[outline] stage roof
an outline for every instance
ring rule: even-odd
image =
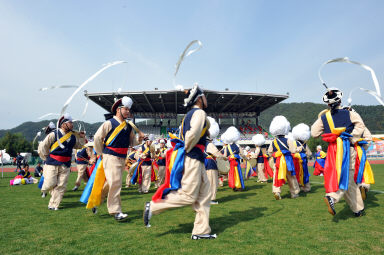
[[[131,91],[121,92],[89,93],[85,90],[85,96],[109,112],[113,103],[115,98],[120,98],[124,96],[130,96],[134,102],[132,109],[136,118],[174,118],[178,114],[185,114],[186,110],[183,106],[185,95],[184,91],[173,90],[167,91],[153,90],[155,91],[141,91],[135,92]],[[276,104],[288,98],[288,95],[279,95],[244,92],[221,91],[205,90],[204,92],[208,101],[208,107],[205,111],[211,116],[221,118],[248,117],[256,117],[263,111]]]

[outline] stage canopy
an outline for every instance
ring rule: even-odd
[[[184,91],[171,90],[167,91],[153,90],[155,91],[123,92],[89,93],[85,90],[85,96],[109,112],[115,99],[125,96],[131,97],[134,103],[132,109],[136,118],[174,118],[179,114],[185,114],[186,110],[183,106],[185,95]],[[221,91],[205,90],[204,92],[208,101],[208,109],[205,109],[209,116],[220,118],[233,118],[256,117],[263,111],[276,104],[288,98],[288,95],[280,95],[243,92]]]

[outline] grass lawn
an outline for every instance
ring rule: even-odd
[[[333,217],[328,212],[323,200],[324,190],[321,177],[311,176],[312,191],[295,199],[290,199],[287,185],[283,186],[282,200],[276,201],[271,192],[271,183],[261,185],[253,179],[245,181],[247,190],[243,192],[234,192],[227,187],[220,188],[218,192],[218,205],[211,206],[210,221],[212,232],[218,234],[217,240],[202,240],[194,241],[190,239],[195,213],[188,207],[172,210],[153,216],[150,228],[145,228],[142,219],[144,202],[150,200],[153,193],[144,195],[138,194],[135,187],[122,190],[122,200],[123,210],[129,214],[129,220],[121,223],[115,221],[107,212],[106,205],[101,206],[97,215],[93,215],[79,200],[84,186],[77,192],[71,191],[78,173],[71,173],[67,191],[61,204],[59,211],[51,211],[47,209],[49,197],[42,199],[36,184],[10,187],[9,180],[14,177],[15,173],[5,173],[4,179],[0,179],[0,213],[1,219],[0,254],[181,254],[355,254],[384,254],[384,226],[383,221],[384,193],[370,192],[366,201],[366,216],[355,218],[344,200],[336,205],[337,214]],[[370,189],[384,191],[384,165],[373,165],[376,183]]]

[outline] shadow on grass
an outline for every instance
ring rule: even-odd
[[[242,222],[250,221],[256,218],[264,216],[263,211],[265,211],[268,209],[265,207],[261,207],[259,208],[253,207],[247,210],[237,211],[233,211],[229,212],[229,215],[210,219],[210,224],[213,231],[212,233],[216,233],[219,234],[223,232],[228,228],[232,227]],[[158,236],[162,236],[170,234],[181,233],[191,233],[193,225],[193,223],[187,223],[183,224],[179,224],[178,228],[174,229],[158,234]]]
[[[341,220],[346,220],[350,218],[355,218],[354,214],[353,213],[350,209],[349,205],[345,202],[345,205],[343,209],[333,217],[333,222],[339,223],[338,222]],[[365,213],[369,212],[369,208],[376,207],[380,206],[379,205],[376,201],[378,201],[378,199],[376,197],[376,193],[370,192],[367,194],[367,198],[364,202],[364,205]]]
[[[245,191],[237,191],[235,194],[226,196],[221,198],[218,198],[219,203],[223,203],[237,199],[246,199],[250,196],[254,196],[256,194],[252,193],[248,193]]]

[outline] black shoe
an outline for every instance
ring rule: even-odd
[[[192,235],[191,238],[192,240],[207,239],[216,239],[217,237],[217,235],[216,234],[210,235],[212,234],[204,234],[202,235]]]
[[[93,214],[97,214],[98,210],[97,211],[97,207],[93,207],[92,210],[92,211]]]
[[[362,186],[359,187],[361,194],[361,196],[363,201],[366,200],[367,196],[368,189]]]
[[[325,195],[324,200],[326,203],[328,207],[328,211],[331,215],[335,215],[336,213],[334,206],[334,202],[332,197],[328,196],[326,196]]]
[[[363,209],[359,211],[360,212],[354,213],[355,218],[356,217],[360,217],[365,215],[365,210]]]
[[[144,211],[143,215],[144,223],[146,227],[151,227],[150,222],[150,221],[152,214],[150,210],[150,202],[146,202]]]

